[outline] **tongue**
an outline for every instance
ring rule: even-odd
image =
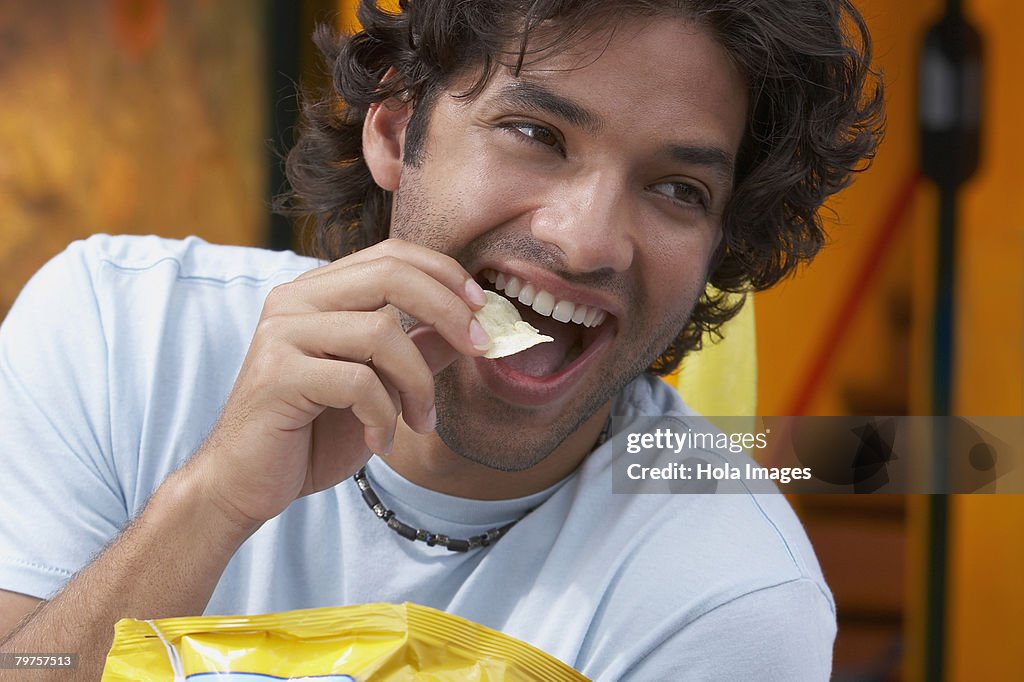
[[[561,323],[549,317],[540,315],[517,301],[513,301],[524,320],[534,326],[543,334],[553,337],[554,341],[542,343],[510,356],[505,357],[499,360],[515,371],[528,376],[539,377],[551,375],[560,369],[564,363],[567,354],[578,338],[579,330],[578,325]]]

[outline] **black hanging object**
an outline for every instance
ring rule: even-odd
[[[979,166],[982,105],[982,41],[979,32],[965,20],[958,8],[951,8],[926,34],[922,51],[919,75],[919,115],[922,171],[944,190],[953,190],[973,175]]]

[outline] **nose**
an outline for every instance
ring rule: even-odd
[[[593,272],[605,269],[622,272],[629,268],[634,259],[633,218],[625,183],[609,175],[594,173],[555,184],[545,195],[543,205],[536,209],[531,216],[531,230],[534,237],[558,248],[565,257],[566,267],[575,272]]]

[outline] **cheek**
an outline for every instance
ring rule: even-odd
[[[644,247],[645,255],[641,268],[648,301],[652,311],[653,324],[658,325],[668,321],[673,325],[678,325],[689,313],[697,299],[703,293],[706,282],[708,266],[716,241],[715,231],[695,231],[688,234],[667,236],[661,239],[650,240]]]
[[[542,190],[535,177],[511,173],[499,164],[490,162],[482,155],[476,158],[465,158],[461,165],[446,164],[446,169],[439,169],[429,187],[434,205],[449,216],[455,228],[468,237],[475,237],[497,227],[513,222],[530,212],[536,204]]]
[[[690,223],[675,224],[655,219],[646,220],[643,247],[652,260],[653,267],[667,267],[674,264],[677,269],[681,264],[687,264],[687,273],[692,273],[694,267],[703,273],[720,238],[721,229],[717,221],[707,218],[696,218]],[[681,272],[676,275],[686,274]]]

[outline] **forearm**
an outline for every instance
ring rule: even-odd
[[[229,559],[258,525],[242,524],[224,515],[204,489],[204,481],[188,466],[170,476],[154,495],[144,510],[97,559],[76,576],[67,586],[0,645],[0,651],[41,653],[64,652],[80,654],[76,679],[98,679],[113,637],[113,626],[121,617],[156,618],[202,614]],[[61,671],[54,671],[48,678],[39,670],[36,679],[59,679]]]

